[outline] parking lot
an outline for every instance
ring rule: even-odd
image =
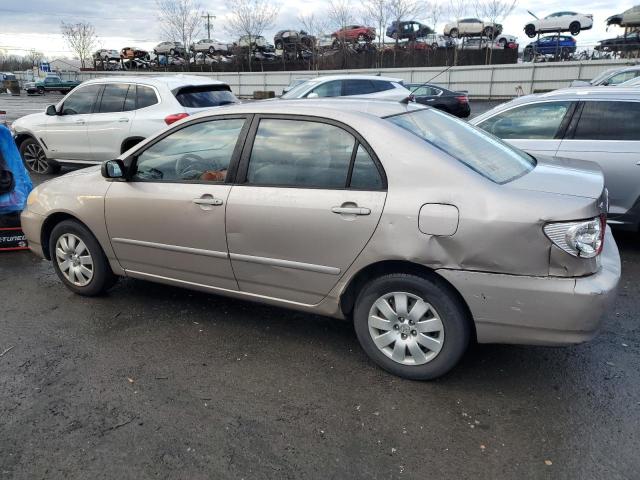
[[[636,478],[640,465],[640,356],[638,313],[640,309],[640,234],[616,232],[624,269],[617,300],[608,313],[601,334],[590,343],[564,348],[483,345],[473,347],[455,371],[435,382],[408,382],[379,370],[364,356],[350,323],[131,279],[123,280],[105,297],[85,298],[72,294],[60,283],[50,264],[24,251],[0,256],[0,295],[3,301],[0,331],[0,478],[338,478],[546,478],[617,479]],[[15,98],[16,108],[2,98],[9,121],[58,100],[58,95]],[[471,106],[474,115],[491,105],[475,103]]]

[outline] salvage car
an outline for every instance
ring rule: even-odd
[[[563,32],[568,31],[574,36],[579,34],[583,30],[591,29],[593,25],[593,14],[584,14],[568,11],[563,11],[551,14],[541,19],[536,18],[535,21],[529,22],[525,25],[524,30],[526,35],[532,38],[541,33],[558,32]]]
[[[372,42],[376,37],[376,32],[375,28],[359,25],[350,25],[333,32],[331,35],[334,40],[334,43],[345,42]]]
[[[106,49],[98,49],[93,55],[94,60],[98,61],[107,62],[113,60],[120,60],[120,53],[116,50],[110,49],[112,50]]]
[[[180,42],[166,41],[160,43],[154,47],[153,52],[157,55],[162,54],[167,55],[176,55],[183,56],[186,52],[186,47]]]
[[[467,92],[458,92],[449,90],[440,86],[427,83],[421,84],[405,84],[406,88],[410,91],[412,96],[416,103],[426,105],[451,114],[457,117],[464,118],[469,117],[471,112]]]
[[[120,58],[124,60],[125,59],[133,60],[134,59],[142,59],[147,60],[150,58],[149,53],[145,50],[141,49],[137,47],[123,47],[120,52]]]
[[[341,100],[255,102],[207,112],[184,120],[140,144],[117,159],[43,183],[32,192],[20,220],[32,251],[50,260],[62,284],[77,295],[94,296],[108,290],[121,275],[334,317],[351,319],[363,350],[377,365],[397,375],[415,380],[437,378],[455,367],[471,342],[566,345],[592,339],[613,299],[620,276],[620,260],[615,241],[605,223],[607,200],[602,174],[595,163],[568,161],[564,166],[531,157],[472,126],[435,109],[400,102]]]
[[[322,97],[356,97],[384,99],[399,101],[410,98],[410,91],[403,86],[402,79],[369,75],[327,75],[310,79],[293,88],[283,95],[281,99],[310,99]]]
[[[142,78],[137,76],[104,78],[87,81],[63,98],[58,104],[49,106],[45,112],[28,115],[16,120],[12,125],[16,141],[25,164],[31,172],[43,174],[58,172],[63,164],[94,164],[114,158],[149,136],[178,120],[198,112],[238,101],[227,84],[201,77],[176,75]]]
[[[564,35],[553,35],[549,36],[546,36],[530,43],[526,46],[523,53],[523,57],[525,61],[532,60],[535,54],[550,55],[556,55],[562,58],[567,58],[572,54],[576,52],[576,41],[573,37]]]
[[[386,36],[394,39],[395,40],[399,40],[403,39],[414,40],[428,35],[434,33],[432,29],[428,26],[416,21],[393,21],[386,31]]]
[[[640,227],[640,89],[617,87],[584,87],[559,90],[545,94],[522,97],[499,106],[471,120],[473,124],[533,155],[545,155],[556,158],[561,165],[565,159],[589,160],[597,163],[603,171],[610,201],[609,223],[635,230]]]
[[[444,35],[456,38],[464,36],[485,36],[489,38],[492,38],[501,33],[503,28],[501,24],[490,22],[485,22],[477,18],[464,18],[457,21],[446,24],[444,28]]]
[[[622,13],[611,16],[607,18],[606,22],[607,26],[615,25],[623,27],[634,27],[640,26],[640,4],[627,10]]]
[[[275,49],[280,50],[287,48],[301,48],[312,49],[315,44],[315,37],[302,30],[298,31],[294,30],[283,30],[276,33],[274,37],[274,43]]]
[[[225,54],[230,52],[230,45],[224,42],[214,39],[202,39],[191,45],[191,50],[195,52],[199,52],[212,54],[219,53],[223,53]]]
[[[599,45],[594,48],[597,50],[617,52],[622,52],[640,50],[640,33],[636,30],[627,33],[623,35],[598,41]]]

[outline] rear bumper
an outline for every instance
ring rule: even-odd
[[[601,266],[598,272],[590,276],[574,278],[544,277],[534,277],[450,270],[437,271],[460,292],[469,307],[475,322],[478,343],[500,343],[546,345],[562,345],[580,343],[591,339],[597,334],[606,311],[614,300],[621,272],[620,256],[611,231],[607,229],[605,247],[600,259]]]

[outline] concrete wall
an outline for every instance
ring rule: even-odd
[[[315,77],[319,75],[344,74],[379,74],[400,78],[406,82],[417,83],[430,81],[455,90],[467,90],[472,97],[479,99],[493,99],[510,98],[516,96],[519,88],[526,94],[541,90],[551,90],[566,87],[574,79],[588,80],[608,69],[636,63],[623,60],[575,61],[547,63],[523,63],[510,65],[470,66],[453,67],[448,69],[441,67],[402,68],[374,70],[302,71],[239,73],[217,72],[193,72],[187,74],[207,77],[227,82],[238,96],[251,96],[255,90],[274,90],[278,96],[293,79]],[[102,77],[128,75],[175,75],[177,73],[147,72],[62,72],[64,79],[76,79],[83,80]]]

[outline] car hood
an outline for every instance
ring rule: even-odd
[[[533,170],[508,184],[510,188],[556,194],[596,199],[601,197],[604,187],[604,178],[601,168],[594,162],[573,159],[557,158],[552,158],[544,156],[536,156],[537,164]]]

